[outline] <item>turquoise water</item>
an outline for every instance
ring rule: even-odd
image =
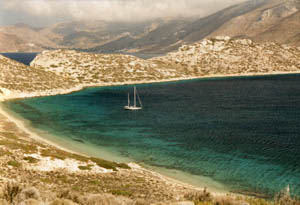
[[[300,75],[282,75],[274,76],[212,79],[167,83],[138,85],[137,88],[144,104],[144,109],[136,112],[126,111],[122,107],[127,104],[127,92],[132,90],[132,86],[122,86],[95,88],[86,89],[80,92],[64,95],[11,101],[4,103],[6,107],[29,121],[31,126],[37,129],[46,131],[60,138],[86,148],[91,147],[113,153],[122,157],[153,166],[178,170],[195,175],[208,177],[224,185],[231,191],[253,194],[254,193],[270,196],[289,185],[293,194],[300,194],[300,85]]]

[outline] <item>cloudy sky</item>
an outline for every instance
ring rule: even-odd
[[[129,21],[141,21],[161,17],[172,17],[176,16],[187,17],[201,17],[231,5],[246,1],[247,0],[0,0],[0,25],[8,25],[18,23],[26,23],[35,26],[41,26],[61,21],[78,20],[84,20]]]

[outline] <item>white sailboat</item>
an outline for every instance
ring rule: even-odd
[[[142,104],[138,94],[137,91],[136,87],[134,85],[134,104],[132,107],[130,104],[130,97],[128,92],[128,105],[123,107],[125,108],[123,109],[128,110],[141,110],[142,108]],[[136,97],[137,95],[140,106],[138,107],[136,104]]]

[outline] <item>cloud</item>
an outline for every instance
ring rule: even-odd
[[[204,16],[230,5],[245,1],[246,0],[22,0],[24,1],[16,0],[6,0],[0,3],[1,8],[7,11],[19,12],[21,14],[44,18],[46,17],[50,18],[59,17],[71,18],[75,20],[88,20],[127,21],[139,21],[162,17],[173,17],[180,16],[185,17]]]

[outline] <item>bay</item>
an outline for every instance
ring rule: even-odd
[[[132,86],[118,86],[94,88],[89,88],[82,91],[66,95],[16,100],[4,103],[8,108],[28,121],[31,126],[39,130],[43,130],[66,143],[81,145],[88,152],[90,148],[103,150],[115,156],[117,160],[128,160],[143,163],[151,166],[177,170],[198,176],[205,176],[225,186],[229,191],[253,194],[262,194],[271,197],[289,184],[293,194],[300,194],[300,117],[300,74],[287,75],[206,79],[165,83],[137,85],[138,90],[144,105],[143,110],[135,112],[125,111],[122,107],[127,104],[127,92],[132,92]]]

